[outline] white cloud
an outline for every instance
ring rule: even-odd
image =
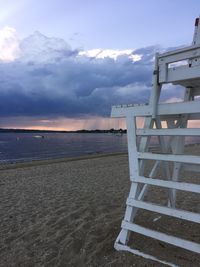
[[[5,61],[12,61],[19,57],[20,53],[19,41],[17,33],[15,29],[7,26],[0,30],[0,60]]]
[[[63,52],[66,53],[72,50],[70,47],[64,40],[57,38],[47,37],[36,31],[36,32],[24,40],[20,41],[18,37],[17,31],[13,28],[6,26],[0,32],[0,60],[5,61],[12,61],[20,57],[20,61],[29,62],[29,61],[50,63],[59,57],[64,58]],[[93,58],[100,59],[110,58],[116,60],[120,57],[125,57],[125,59],[129,59],[135,62],[142,60],[142,54],[134,53],[134,49],[126,49],[122,50],[116,49],[91,49],[93,50],[79,51],[77,55],[81,57]]]
[[[71,53],[71,48],[63,39],[51,37],[48,37],[44,35],[37,31],[34,32],[34,33],[26,38],[20,42],[21,53],[20,60],[24,62],[47,63],[52,63],[58,60],[59,59],[63,59]]]
[[[137,54],[133,54],[128,57],[131,58],[134,62],[139,61],[141,60],[142,56],[142,55]]]
[[[1,80],[0,85],[0,95],[1,117],[22,116],[45,118],[45,122],[51,116],[73,118],[109,116],[112,104],[120,104],[143,103],[148,102],[151,87],[151,79],[153,67],[152,59],[158,48],[153,46],[143,48],[136,50],[105,50],[97,49],[85,51],[72,50],[64,40],[51,37],[47,37],[40,33],[36,32],[19,43],[15,29],[6,27],[0,33],[1,60],[0,65]],[[169,99],[173,97],[179,97],[178,90],[169,89],[164,91],[163,100]],[[10,60],[9,64],[3,62]]]
[[[179,97],[172,97],[168,99],[164,102],[166,103],[170,103],[181,102],[183,101],[183,98]]]
[[[98,58],[104,58],[108,57],[113,59],[115,60],[120,56],[126,55],[127,56],[135,62],[141,60],[142,56],[142,55],[137,54],[133,54],[134,50],[128,49],[122,50],[104,49],[91,49],[93,50],[81,51],[79,53],[80,56],[84,56]]]

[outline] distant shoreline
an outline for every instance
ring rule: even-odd
[[[125,129],[113,129],[115,128],[107,129],[103,129],[88,130],[84,129],[73,131],[68,131],[48,130],[44,130],[26,129],[22,129],[4,128],[0,128],[0,133],[125,133],[128,131]]]

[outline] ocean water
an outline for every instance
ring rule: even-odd
[[[103,133],[33,133],[0,133],[0,164],[7,163],[21,162],[28,161],[44,159],[53,159],[65,157],[72,157],[104,153],[127,152],[127,135],[125,134],[119,136],[115,134]],[[196,143],[200,143],[200,137],[194,138],[187,137],[185,141],[186,144]],[[156,139],[152,139],[151,145],[155,147],[157,143]]]
[[[38,133],[0,133],[0,164],[11,162],[19,162],[36,160],[41,159],[49,159],[66,157],[70,157],[94,154],[102,153],[121,152],[127,152],[127,138],[126,134],[119,136],[113,134],[95,133]],[[41,138],[42,135],[45,138]]]

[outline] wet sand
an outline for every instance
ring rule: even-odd
[[[4,267],[11,266],[162,266],[162,265],[126,252],[116,252],[113,246],[120,229],[120,225],[125,211],[125,204],[130,185],[128,171],[128,160],[126,154],[113,155],[65,160],[48,161],[2,166],[0,172],[0,266]],[[200,256],[196,254],[134,233],[131,239],[132,247],[153,255],[159,258],[181,266],[200,266]],[[136,222],[144,226],[200,242],[200,225],[179,220],[144,211],[139,211]],[[186,194],[182,193],[178,197],[178,205],[183,205],[189,210],[200,212],[199,196],[193,194],[189,199]],[[154,202],[160,202],[166,205],[166,192],[161,190],[151,190],[148,197]],[[199,177],[192,175],[194,182],[199,182]]]

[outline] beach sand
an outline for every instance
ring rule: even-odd
[[[161,266],[163,265],[125,252],[117,252],[114,248],[114,242],[120,230],[121,221],[124,215],[126,199],[128,195],[130,184],[128,170],[128,159],[126,154],[119,154],[84,158],[37,162],[2,166],[0,172],[0,266],[6,267],[17,266]],[[131,237],[132,247],[153,255],[163,260],[183,266],[200,266],[200,255],[136,234]],[[200,226],[197,224],[170,218],[163,215],[160,219],[159,214],[143,211],[139,211],[135,222],[140,224],[161,231],[169,233],[195,241],[200,242]],[[196,211],[200,210],[199,196],[192,194],[189,198],[183,193],[178,196],[178,205],[183,205],[189,210]],[[155,202],[160,202],[166,204],[166,192],[161,190],[153,190],[149,192],[149,197]],[[199,177],[193,175],[192,179],[199,184]]]

